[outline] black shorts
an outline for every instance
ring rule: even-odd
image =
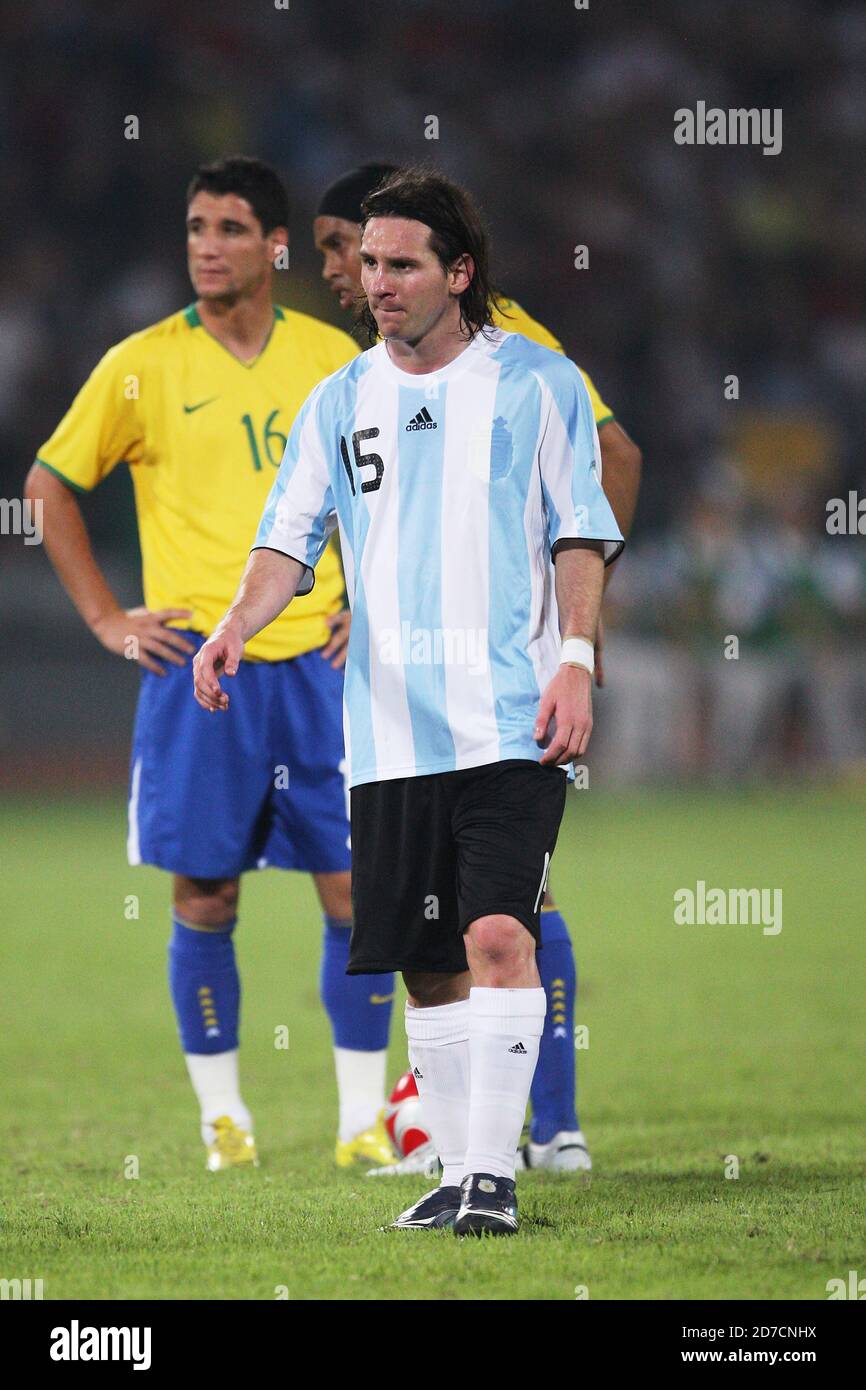
[[[463,933],[474,919],[495,913],[516,917],[539,942],[539,917],[544,887],[565,804],[567,776],[561,767],[516,759],[458,771],[362,784],[351,789],[353,931],[348,974],[406,971],[453,973],[467,970]]]

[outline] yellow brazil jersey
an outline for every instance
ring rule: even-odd
[[[513,300],[500,299],[501,312],[495,311],[493,318],[494,325],[506,331],[518,333],[539,344],[564,355],[564,349],[557,339],[541,324],[534,319]],[[602,400],[590,376],[583,368],[579,367],[591,399],[595,421],[597,427],[614,420],[614,414]]]
[[[262,352],[250,363],[242,364],[205,329],[194,305],[120,342],[102,358],[37,459],[78,491],[89,492],[122,460],[131,467],[142,552],[144,599],[149,609],[191,608],[192,618],[172,624],[209,634],[232,602],[296,413],[315,386],[358,354],[349,335],[304,314],[276,306],[273,330]],[[313,592],[294,600],[286,611],[246,645],[247,657],[278,661],[312,650],[328,640],[326,617],[342,607],[343,579],[337,552],[330,545],[318,565]]]

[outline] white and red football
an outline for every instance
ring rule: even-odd
[[[399,1158],[404,1159],[424,1145],[431,1145],[430,1134],[424,1126],[421,1111],[421,1103],[416,1083],[411,1071],[406,1071],[396,1083],[385,1107],[385,1125],[395,1151]]]

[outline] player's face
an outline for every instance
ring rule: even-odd
[[[320,215],[314,219],[314,243],[323,258],[322,274],[331,292],[338,296],[340,307],[345,310],[351,308],[361,291],[360,228],[358,224],[339,217]]]
[[[430,332],[455,303],[469,282],[471,271],[465,260],[447,272],[430,246],[430,228],[419,221],[392,217],[372,218],[364,228],[361,246],[361,273],[362,285],[382,338],[401,340],[414,345]]]
[[[235,194],[215,195],[205,192],[198,192],[187,209],[187,245],[189,273],[197,298],[232,303],[255,294],[271,274],[278,247],[287,245],[287,228],[276,228],[265,236],[259,221],[247,200]]]

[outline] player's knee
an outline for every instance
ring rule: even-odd
[[[510,966],[524,964],[534,956],[535,942],[526,927],[514,918],[504,915],[491,915],[472,922],[466,932],[467,953],[492,966]]]
[[[218,926],[231,922],[237,915],[239,892],[239,879],[198,879],[177,875],[174,882],[174,907],[178,916],[196,925],[207,926]]]

